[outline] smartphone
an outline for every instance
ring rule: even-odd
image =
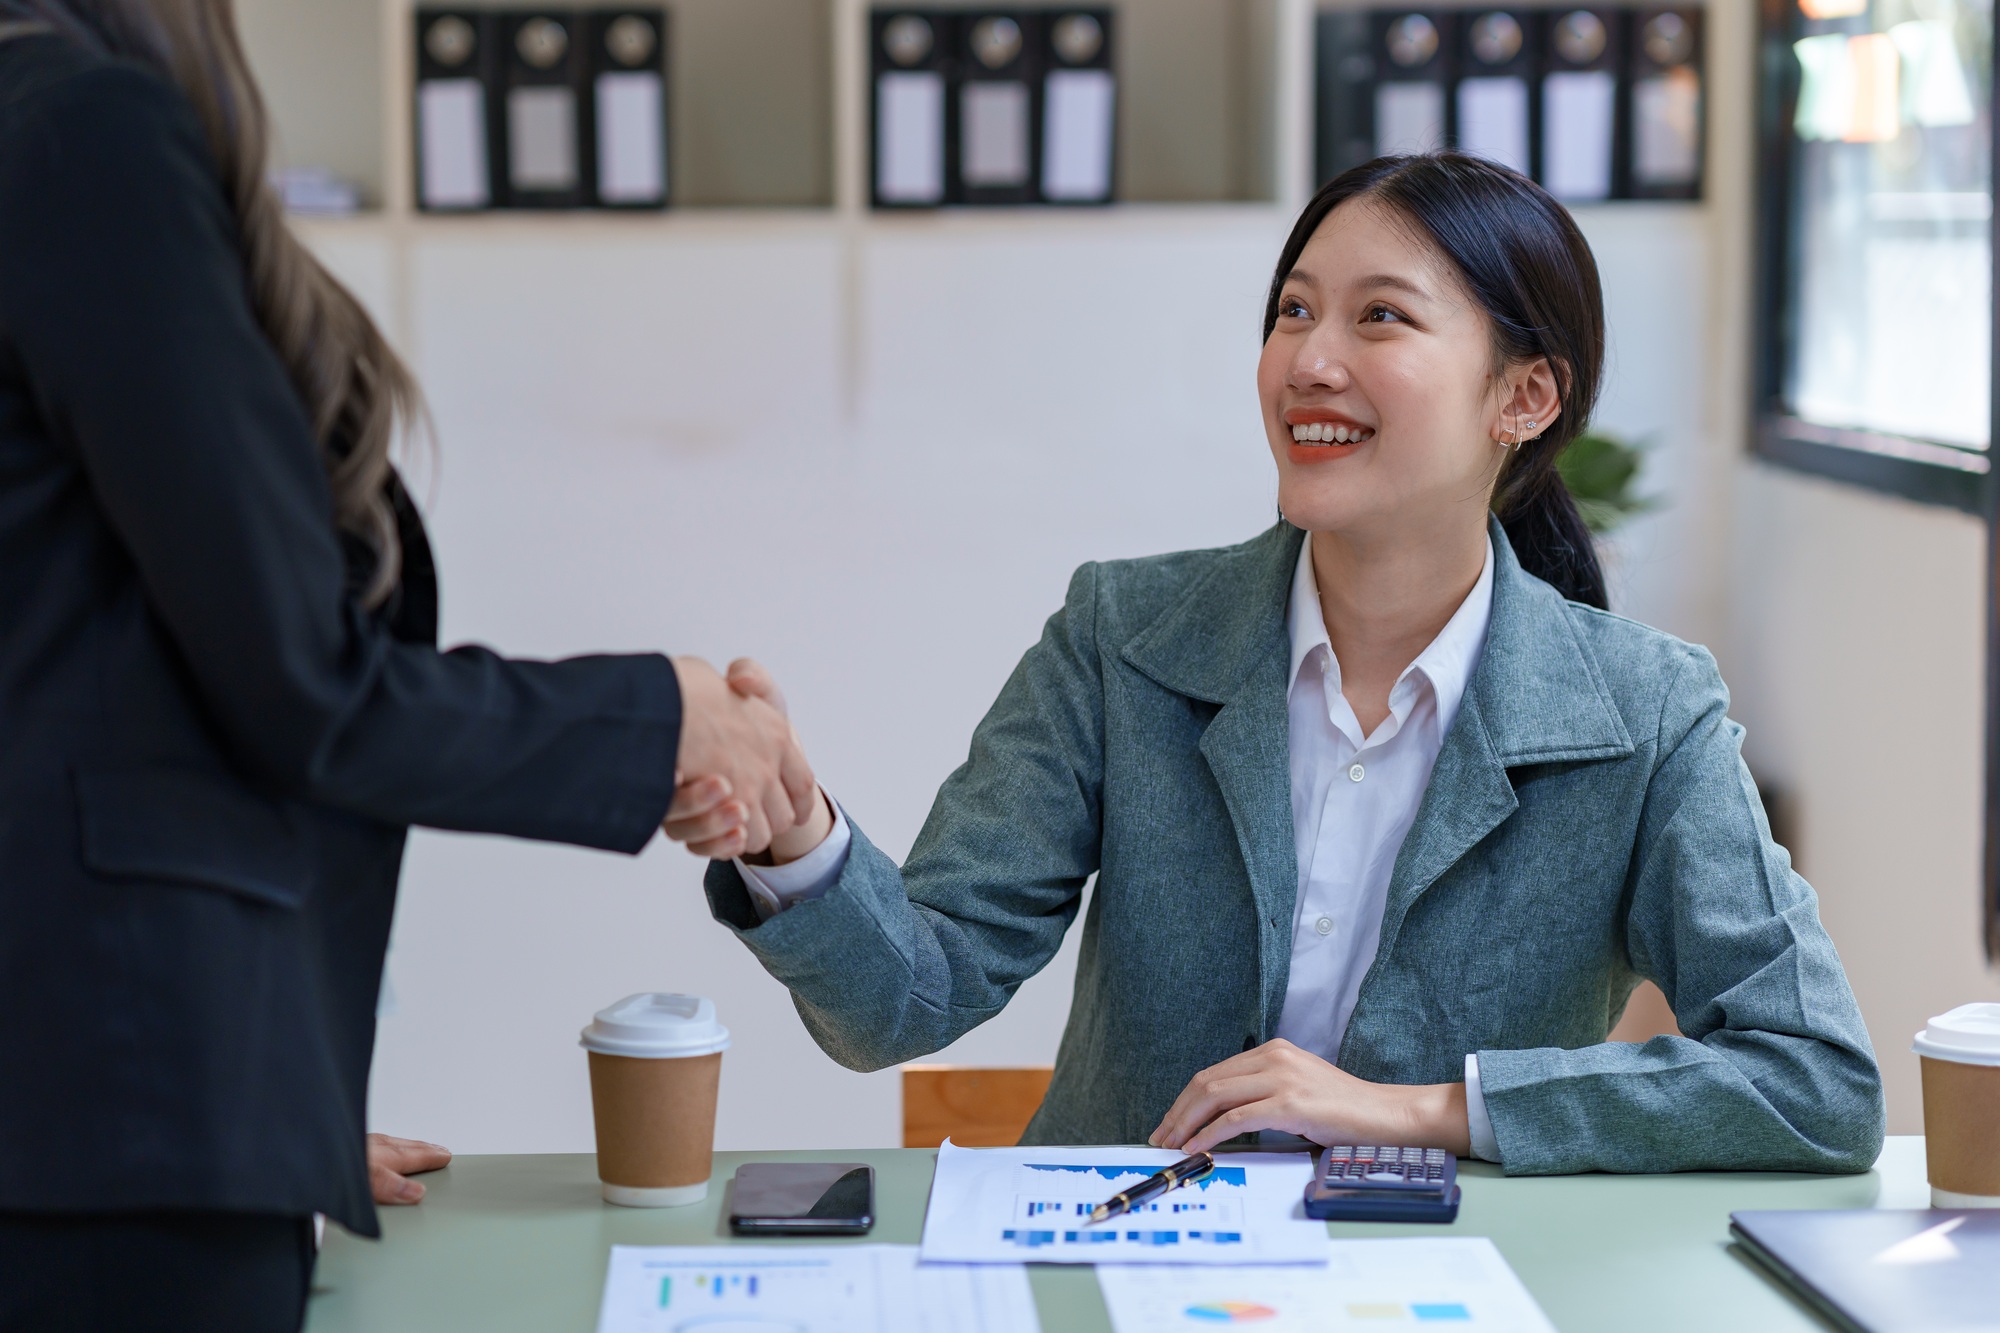
[[[734,1233],[757,1235],[856,1235],[868,1233],[874,1222],[874,1176],[872,1167],[860,1164],[799,1163],[756,1163],[741,1165],[734,1174],[730,1224]]]

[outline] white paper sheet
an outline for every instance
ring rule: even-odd
[[[656,203],[665,197],[667,187],[664,136],[664,83],[660,74],[642,71],[609,73],[597,77],[596,94],[598,196],[607,203],[630,204]]]
[[[1553,1327],[1488,1238],[1444,1238],[1326,1241],[1324,1267],[1264,1266],[1234,1268],[1105,1266],[1097,1274],[1115,1333],[1166,1333],[1171,1330],[1212,1328],[1221,1323],[1253,1323],[1260,1333],[1324,1333],[1328,1330],[1438,1329],[1486,1333],[1554,1333]]]
[[[509,179],[516,189],[557,191],[573,189],[579,181],[578,143],[576,132],[576,97],[569,87],[525,86],[512,89],[507,94]]]
[[[472,78],[421,81],[418,92],[418,121],[421,203],[428,208],[483,208],[491,201],[483,85]]]
[[[1480,77],[1462,79],[1457,86],[1458,145],[1462,152],[1490,159],[1525,175],[1530,167],[1529,96],[1527,80],[1516,77]]]
[[[1028,85],[1017,81],[973,81],[961,87],[961,177],[968,186],[1016,187],[1028,184],[1030,172],[1030,98]]]
[[[1131,1213],[1092,1227],[1086,1219],[1091,1207],[1182,1158],[1178,1152],[1145,1148],[1034,1148],[962,1149],[947,1141],[940,1150],[927,1210],[921,1254],[928,1261],[991,1263],[1118,1263],[1177,1264],[1323,1263],[1326,1225],[1304,1216],[1302,1197],[1313,1168],[1309,1154],[1225,1153],[1210,1176],[1161,1196]]]
[[[885,202],[908,204],[933,204],[942,201],[944,190],[944,82],[942,74],[926,71],[884,73],[877,81],[877,135],[875,165],[878,195]]]
[[[597,1333],[778,1333],[1039,1333],[1039,1323],[1025,1270],[1019,1266],[919,1264],[916,1247],[887,1245],[807,1245],[714,1247],[612,1247]]]
[[[1633,175],[1639,183],[1649,185],[1681,185],[1694,183],[1699,173],[1700,81],[1693,71],[1682,66],[1658,76],[1635,80],[1632,90],[1633,122]]]
[[[1543,81],[1543,183],[1554,197],[1570,202],[1608,199],[1612,190],[1616,80],[1609,71],[1560,71],[1547,74]]]
[[[1088,201],[1108,198],[1111,192],[1116,94],[1113,76],[1103,69],[1051,71],[1045,82],[1042,188],[1046,198],[1063,201]]]
[[[1375,90],[1375,149],[1378,155],[1418,153],[1434,151],[1443,146],[1445,119],[1444,91],[1441,85],[1433,82],[1391,82],[1380,83]]]

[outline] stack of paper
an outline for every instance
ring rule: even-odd
[[[722,1333],[726,1330],[799,1333],[1040,1333],[1025,1268],[919,1264],[916,1247],[888,1245],[721,1246],[717,1247],[612,1247],[597,1333]]]
[[[1138,1148],[1053,1148],[961,1149],[947,1141],[939,1151],[921,1245],[925,1261],[1004,1263],[1174,1264],[1325,1263],[1326,1225],[1305,1216],[1301,1199],[1312,1172],[1310,1155],[1245,1153],[1226,1156],[1211,1174],[1097,1226],[1087,1221],[1091,1208],[1182,1158],[1176,1152]]]

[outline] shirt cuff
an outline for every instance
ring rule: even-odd
[[[1476,1053],[1467,1053],[1464,1066],[1470,1143],[1473,1156],[1485,1161],[1500,1163],[1501,1155],[1483,1097]]]
[[[832,829],[824,840],[805,856],[781,866],[751,866],[738,857],[734,862],[761,920],[767,920],[796,904],[823,896],[839,879],[847,860],[853,836],[840,804],[827,795],[833,817]]]

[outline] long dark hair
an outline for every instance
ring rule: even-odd
[[[311,255],[293,234],[266,176],[270,132],[267,114],[242,49],[230,0],[0,0],[0,17],[38,21],[97,52],[138,62],[162,76],[186,97],[197,114],[239,229],[250,298],[257,320],[286,367],[311,421],[333,496],[335,525],[373,553],[373,570],[360,579],[359,599],[370,608],[383,604],[399,582],[401,554],[394,509],[390,448],[398,425],[421,419],[421,400],[415,381],[356,299]]]
[[[1556,378],[1562,411],[1546,431],[1508,454],[1498,477],[1491,503],[1524,570],[1548,582],[1567,598],[1602,609],[1608,606],[1604,577],[1588,531],[1555,465],[1560,453],[1588,424],[1599,391],[1605,340],[1601,287],[1593,255],[1567,210],[1523,175],[1483,159],[1452,152],[1378,158],[1341,174],[1322,188],[1302,211],[1281,253],[1266,305],[1262,332],[1267,341],[1276,324],[1282,287],[1318,226],[1341,204],[1364,195],[1406,217],[1436,246],[1489,317],[1499,366],[1546,358]]]

